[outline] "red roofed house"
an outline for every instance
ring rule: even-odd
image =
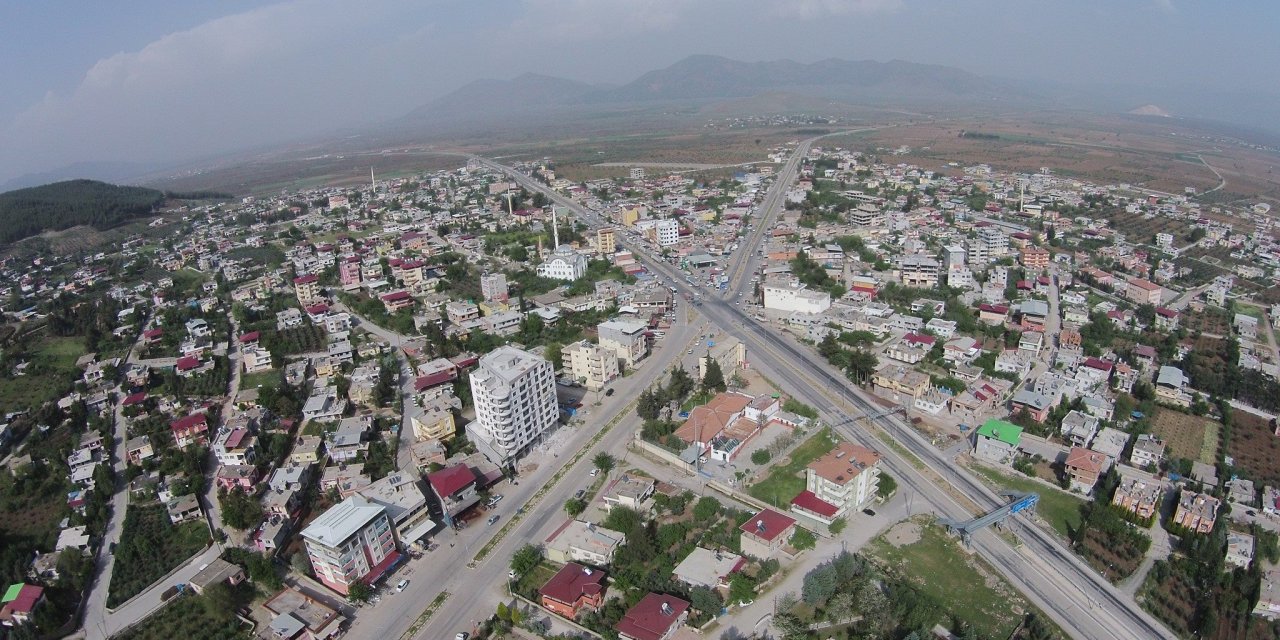
[[[380,297],[388,313],[394,313],[402,309],[411,309],[414,304],[414,300],[410,294],[406,291],[401,290],[385,294]]]
[[[29,622],[35,609],[44,601],[43,587],[21,583],[16,583],[8,587],[0,601],[0,624],[9,627],[15,627]]]
[[[623,617],[615,627],[621,640],[667,640],[672,637],[687,618],[690,603],[672,595],[649,593],[639,602],[625,613]]]
[[[1071,489],[1089,495],[1108,465],[1108,457],[1104,454],[1080,447],[1073,447],[1070,452],[1065,463],[1066,469],[1071,479]]]
[[[172,421],[170,427],[177,447],[182,448],[194,443],[203,444],[207,443],[208,426],[205,414],[197,413]]]
[[[238,339],[238,341],[243,347],[254,346],[258,345],[261,335],[259,331],[254,331],[241,335]]]
[[[180,377],[188,377],[196,375],[212,368],[212,362],[203,362],[199,358],[188,356],[184,356],[177,359],[175,363],[175,370]]]
[[[308,315],[308,319],[314,324],[318,324],[323,323],[328,314],[329,306],[322,302],[305,307],[305,310]]]
[[[788,516],[771,509],[764,509],[741,526],[740,545],[743,554],[762,560],[769,559],[789,541],[796,528],[796,520]]]
[[[457,379],[459,367],[451,361],[443,358],[436,359],[419,365],[417,369],[419,376],[415,381],[415,391],[419,392]]]
[[[991,325],[998,325],[1002,324],[1006,321],[1009,309],[1007,306],[1002,305],[982,304],[979,308],[979,320],[984,323]]]
[[[427,475],[428,484],[442,505],[446,524],[454,525],[454,517],[476,504],[479,500],[477,489],[477,478],[475,472],[465,464],[459,464]]]
[[[916,346],[922,346],[928,348],[932,348],[936,341],[935,337],[925,334],[921,334],[909,333],[903,337],[903,342],[909,345]]]
[[[312,305],[321,300],[319,281],[318,277],[314,275],[307,275],[293,279],[293,282],[297,298],[300,304],[304,306]]]
[[[1156,307],[1155,326],[1159,329],[1168,331],[1172,331],[1177,329],[1179,325],[1179,312],[1174,310],[1162,307]]]
[[[566,618],[573,619],[584,609],[598,610],[603,603],[606,588],[604,573],[576,563],[570,562],[563,567],[539,590],[540,600],[543,607]]]
[[[163,329],[156,328],[148,330],[143,333],[143,336],[147,344],[155,344],[161,341],[163,334]]]
[[[148,396],[147,392],[142,391],[130,395],[125,398],[122,403],[123,406],[128,407],[143,404],[146,400]]]
[[[1162,294],[1162,286],[1141,278],[1133,278],[1128,281],[1125,291],[1125,297],[1138,304],[1148,304],[1157,305],[1160,303]]]

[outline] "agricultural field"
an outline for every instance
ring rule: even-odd
[[[1280,485],[1280,437],[1275,436],[1267,419],[1245,411],[1231,411],[1231,436],[1229,440],[1227,453],[1233,457],[1236,466],[1248,473],[1250,478],[1260,484]]]
[[[1097,571],[1114,584],[1134,573],[1142,563],[1145,553],[1129,544],[1117,544],[1117,540],[1103,532],[1095,529],[1088,529],[1083,533],[1084,537],[1075,550]]]
[[[234,602],[216,600],[207,595],[181,595],[156,613],[148,617],[138,624],[115,636],[119,640],[168,640],[172,638],[182,638],[186,640],[248,640],[254,637],[250,630],[235,616]],[[252,586],[244,582],[236,591],[252,593]],[[234,600],[248,600],[240,593],[233,592],[230,597]]]
[[[1197,311],[1189,309],[1182,314],[1180,325],[1190,333],[1198,332],[1222,336],[1230,335],[1231,329],[1231,318],[1225,310],[1206,306],[1201,310]]]
[[[170,522],[166,507],[160,503],[130,505],[125,518],[121,539],[115,553],[115,561],[108,592],[108,607],[116,607],[143,591],[152,583],[203,549],[210,541],[208,528],[203,518],[174,526]]]
[[[1184,458],[1211,464],[1215,462],[1219,439],[1220,424],[1210,419],[1177,412],[1162,407],[1157,409],[1151,420],[1151,431],[1166,442],[1168,458]]]
[[[1174,247],[1182,247],[1188,244],[1185,236],[1189,228],[1187,221],[1175,220],[1166,216],[1157,215],[1149,218],[1142,214],[1128,212],[1118,208],[1110,218],[1114,229],[1118,232],[1123,234],[1129,242],[1144,244],[1155,245],[1155,235],[1159,233],[1168,233],[1174,236]]]

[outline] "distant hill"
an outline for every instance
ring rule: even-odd
[[[139,187],[118,186],[98,181],[81,179],[60,182],[0,193],[0,243],[10,243],[51,230],[61,230],[80,225],[88,225],[100,229],[112,227],[133,218],[152,214],[167,198],[162,191]]]
[[[607,111],[626,113],[629,108],[645,105],[675,102],[709,103],[747,98],[765,94],[789,94],[793,103],[798,95],[857,104],[953,104],[957,102],[984,103],[1030,97],[1026,92],[957,68],[900,61],[880,62],[831,59],[808,64],[791,61],[745,62],[709,55],[694,55],[663,69],[647,72],[632,82],[616,87],[601,87],[558,77],[528,74],[509,80],[483,80],[474,82],[412,111],[397,123],[401,126],[446,126],[464,122],[516,120],[520,118],[592,114]]]
[[[1162,117],[1166,118],[1171,117],[1169,113],[1157,105],[1152,104],[1148,104],[1143,106],[1132,109],[1128,113],[1132,115],[1149,116]]]

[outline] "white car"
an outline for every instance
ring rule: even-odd
[[[403,592],[411,582],[407,579],[403,579],[396,586],[397,593]]]
[[[593,468],[590,473],[590,476],[593,477],[597,476],[599,472],[599,468]]]

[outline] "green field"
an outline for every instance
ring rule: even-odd
[[[1023,596],[977,556],[966,552],[938,526],[917,519],[900,523],[874,540],[865,548],[864,553],[876,561],[890,573],[914,586],[921,593],[936,601],[943,610],[970,625],[984,638],[1008,638],[1026,614],[1034,608]],[[948,619],[935,621],[950,626]],[[895,546],[895,537],[901,546]]]
[[[51,366],[62,371],[70,371],[74,369],[77,359],[86,353],[85,344],[85,339],[77,336],[70,337],[48,337],[43,340],[35,353]]]
[[[990,483],[1002,488],[1017,491],[1038,493],[1040,497],[1036,510],[1039,516],[1051,525],[1055,531],[1065,537],[1069,537],[1069,532],[1079,527],[1082,520],[1080,511],[1084,501],[1066,493],[1043,485],[1028,478],[1022,478],[990,469],[980,465],[974,465],[969,468]]]
[[[248,628],[236,618],[234,610],[225,607],[223,602],[213,601],[204,596],[185,595],[175,599],[160,610],[137,625],[115,636],[118,640],[168,640],[172,638],[183,638],[187,640],[247,640],[254,637]]]
[[[80,337],[44,337],[33,349],[29,370],[25,375],[0,378],[0,411],[6,412],[37,407],[48,401],[56,399],[73,384],[79,373],[75,366],[76,360],[85,353],[84,339]]]
[[[832,450],[836,442],[829,430],[824,428],[799,445],[786,460],[786,464],[775,464],[768,477],[750,487],[748,491],[753,497],[773,505],[778,508],[786,508],[793,498],[806,489],[805,470],[809,463]]]

